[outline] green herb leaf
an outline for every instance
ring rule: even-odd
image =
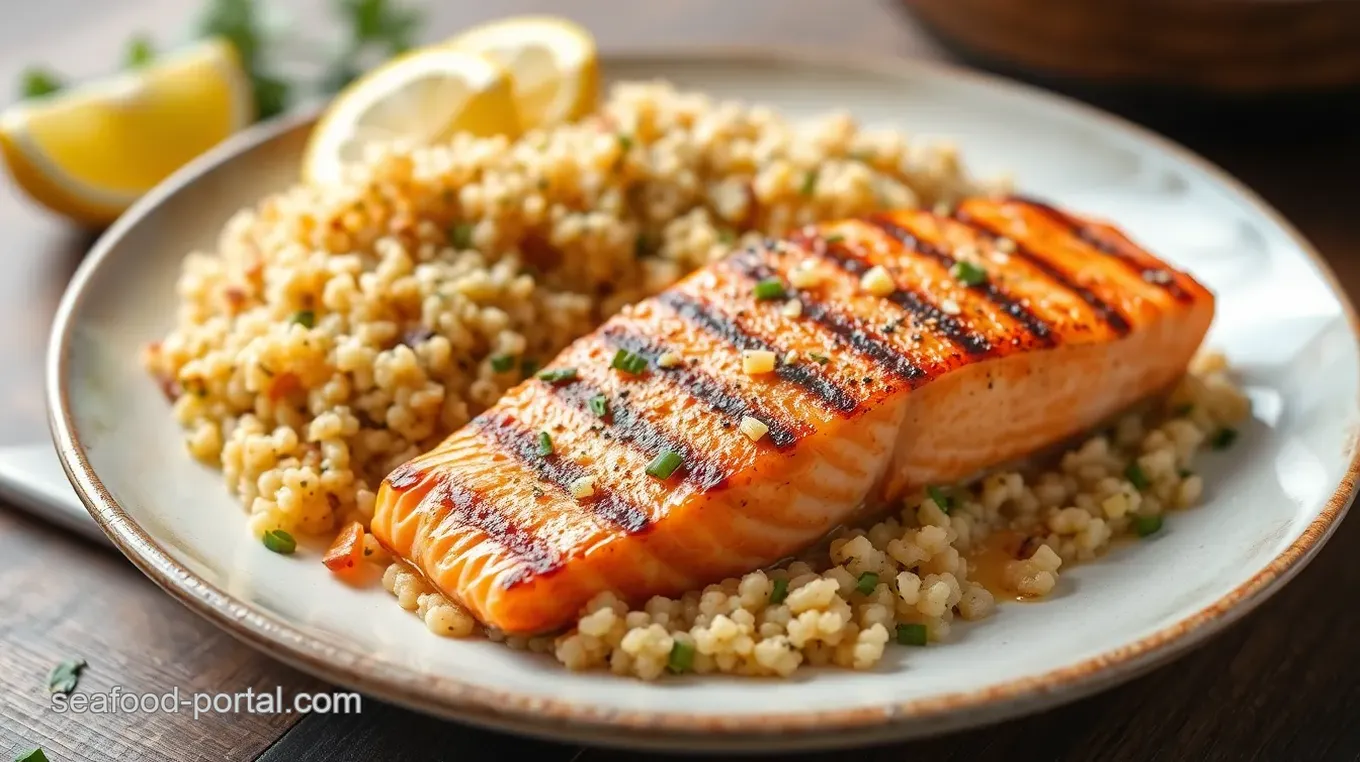
[[[48,679],[49,694],[61,694],[68,695],[74,691],[77,686],[81,674],[88,663],[82,658],[62,660],[50,671]]]
[[[14,762],[50,762],[41,748],[36,747],[22,753],[14,758]]]
[[[296,549],[296,539],[289,533],[280,529],[266,531],[262,536],[262,543],[269,550],[276,553],[284,555],[292,554]]]
[[[257,65],[265,36],[257,11],[255,0],[212,0],[207,4],[204,15],[198,21],[198,35],[202,37],[218,36],[226,39],[235,49],[245,69],[252,73]]]
[[[927,645],[928,639],[928,632],[925,624],[898,624],[896,628],[896,642],[901,645],[908,646],[923,646]]]
[[[644,232],[640,232],[635,239],[634,252],[636,258],[642,258],[650,256],[656,253],[659,248],[659,244],[650,236]]]
[[[804,196],[810,196],[814,193],[818,179],[818,171],[814,169],[807,172],[800,188],[800,194]]]
[[[467,223],[462,223],[454,225],[450,230],[449,241],[457,250],[465,250],[473,248],[473,243],[474,225]]]
[[[572,367],[568,367],[541,371],[537,375],[538,379],[554,384],[569,382],[577,378],[577,369]]]
[[[1132,461],[1126,468],[1124,474],[1127,480],[1137,489],[1141,491],[1146,489],[1151,485],[1151,481],[1137,461]]]
[[[865,595],[871,595],[875,590],[879,580],[879,575],[873,572],[865,572],[859,576],[857,581],[856,590]]]
[[[667,669],[672,673],[680,674],[692,669],[695,653],[695,647],[691,644],[676,640],[668,657]]]
[[[827,236],[824,240],[826,244],[830,245],[834,245],[843,242],[845,239],[844,235],[838,234],[834,234],[830,236]]]
[[[618,349],[611,362],[611,367],[634,376],[640,374],[648,367],[648,361],[643,355],[620,348]]]
[[[786,293],[783,283],[777,278],[772,277],[761,280],[754,286],[753,291],[754,298],[758,301],[764,301],[780,299],[784,297]]]
[[[648,475],[661,480],[669,479],[684,461],[681,455],[671,450],[664,450],[647,465],[645,472]]]
[[[775,579],[769,599],[770,605],[777,605],[783,603],[787,597],[789,592],[787,579]]]
[[[252,76],[252,83],[257,119],[262,120],[281,114],[287,109],[290,102],[292,88],[288,82],[271,75],[261,73],[257,73]]]
[[[139,34],[129,41],[125,54],[125,68],[138,68],[149,64],[155,57],[154,49],[149,37],[144,34]]]
[[[960,260],[955,262],[950,271],[953,277],[965,286],[977,286],[987,281],[987,274],[985,270],[974,263]]]
[[[24,71],[21,78],[20,87],[20,96],[25,99],[42,97],[60,91],[63,87],[63,83],[57,75],[49,70],[34,67]]]
[[[326,95],[335,94],[346,87],[359,77],[361,73],[355,65],[353,58],[355,54],[353,51],[346,49],[333,61],[329,64],[320,83],[320,88]]]
[[[505,354],[497,354],[489,358],[490,365],[492,370],[497,373],[504,373],[513,369],[516,363],[516,359],[513,355]]]
[[[626,153],[631,150],[634,143],[632,137],[621,133],[617,135],[617,139],[621,152]]]
[[[1160,514],[1155,516],[1135,516],[1132,521],[1132,527],[1136,535],[1141,538],[1151,535],[1159,531],[1163,527],[1164,519]]]
[[[1182,417],[1188,415],[1194,410],[1194,405],[1190,403],[1185,403],[1174,407],[1173,412],[1174,416]]]
[[[1232,428],[1225,427],[1217,431],[1212,437],[1210,441],[1211,447],[1216,450],[1224,450],[1231,446],[1236,440],[1238,436],[1238,431]]]
[[[926,489],[927,494],[936,504],[944,514],[948,514],[952,508],[952,499],[940,488],[936,486],[928,486]]]
[[[551,437],[546,431],[542,431],[538,434],[537,441],[537,452],[540,457],[546,457],[553,454],[554,448]]]
[[[1192,471],[1188,469],[1183,468],[1178,470],[1178,476],[1183,479],[1187,478],[1194,475]]]
[[[811,359],[820,364],[825,365],[829,363],[830,359],[828,356],[818,353],[809,352],[808,355]]]
[[[525,378],[526,377],[534,376],[540,365],[536,359],[532,358],[524,358],[521,362],[521,372]]]
[[[603,394],[592,397],[588,402],[589,409],[595,416],[603,418],[608,414],[608,399]]]
[[[720,243],[727,244],[731,244],[737,240],[736,232],[732,229],[727,227],[720,227],[717,232],[717,236]]]
[[[315,315],[313,310],[300,310],[292,315],[291,322],[299,324],[309,329],[315,327]]]

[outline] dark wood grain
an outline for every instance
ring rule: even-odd
[[[57,760],[266,760],[270,762],[506,759],[522,754],[545,760],[570,760],[577,750],[463,728],[374,702],[358,717],[247,715],[193,717],[183,714],[56,715],[47,705],[46,671],[60,659],[81,655],[92,663],[81,690],[234,691],[282,686],[287,694],[316,687],[311,680],[232,641],[155,588],[120,557],[0,508],[0,756],[39,743]],[[1036,716],[928,741],[868,750],[861,759],[1012,760],[1360,760],[1360,652],[1351,645],[1359,636],[1360,522],[1346,523],[1314,564],[1263,609],[1177,663],[1108,693]],[[906,22],[892,0],[661,0],[625,4],[610,0],[506,0],[488,2],[434,2],[425,37],[436,39],[469,23],[516,12],[558,12],[589,25],[606,49],[657,44],[777,44],[932,57],[940,53]],[[31,206],[0,180],[0,418],[0,445],[36,440],[46,435],[41,395],[42,358],[50,315],[90,237]],[[1245,142],[1217,129],[1178,136],[1255,187],[1315,241],[1353,295],[1360,292],[1360,131],[1350,130],[1319,140],[1281,134],[1268,144]],[[128,34],[145,29],[171,40],[197,5],[183,0],[46,0],[14,5],[0,26],[0,90],[29,62],[45,60],[79,76],[110,68]],[[318,18],[329,0],[279,2],[303,19]],[[578,758],[598,762],[640,758],[633,754],[588,749]],[[806,760],[835,760],[827,753]]]

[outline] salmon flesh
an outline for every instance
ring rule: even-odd
[[[371,529],[380,542],[484,623],[512,634],[549,631],[567,624],[595,594],[610,590],[632,601],[683,592],[773,564],[822,539],[828,531],[930,484],[950,483],[1063,441],[1180,378],[1211,323],[1215,299],[1203,286],[1150,255],[1115,228],[1028,199],[971,199],[945,214],[913,209],[809,227],[781,241],[737,251],[613,317],[434,449],[395,469],[381,485]]]

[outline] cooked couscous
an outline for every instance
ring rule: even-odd
[[[764,108],[722,103],[657,84],[620,85],[597,114],[579,123],[530,132],[515,140],[461,136],[438,148],[381,148],[334,187],[296,186],[241,212],[225,227],[215,251],[189,254],[178,287],[180,308],[175,329],[147,350],[145,363],[171,398],[194,457],[221,468],[229,488],[247,506],[252,533],[328,534],[355,521],[367,528],[378,483],[392,469],[436,444],[605,317],[727,252],[740,240],[780,234],[804,224],[895,208],[936,205],[988,190],[965,174],[948,145],[914,144],[898,133],[860,129],[844,114],[797,126]],[[976,484],[923,491],[894,516],[866,530],[849,530],[804,560],[671,599],[654,598],[635,611],[608,594],[597,597],[564,635],[527,638],[484,632],[515,647],[550,653],[571,669],[603,668],[645,678],[683,671],[786,675],[804,664],[867,668],[877,663],[890,641],[916,646],[945,638],[955,616],[972,620],[991,613],[997,595],[1039,597],[1053,589],[1061,564],[1091,557],[1120,535],[1155,533],[1164,511],[1194,504],[1203,486],[1189,470],[1196,452],[1246,413],[1246,401],[1229,380],[1220,358],[1204,357],[1167,402],[1130,414],[1041,473],[997,472]],[[461,638],[484,631],[472,617],[400,562],[390,565],[383,585],[437,633]],[[764,373],[777,357],[751,356],[746,372]],[[363,536],[366,558],[386,558],[370,534]],[[766,435],[755,419],[741,431],[754,440]],[[587,496],[594,485],[583,482],[570,488]],[[865,289],[881,288],[869,272]]]

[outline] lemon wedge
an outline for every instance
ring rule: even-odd
[[[313,130],[304,156],[303,175],[306,181],[320,185],[340,179],[345,165],[363,157],[364,147],[381,141],[425,145],[441,142],[462,131],[481,136],[503,134],[514,136],[519,130],[511,83],[504,70],[486,58],[471,52],[441,47],[415,50],[381,65],[351,84],[337,96]]]
[[[546,16],[519,16],[492,22],[472,28],[448,41],[449,47],[478,53],[490,59],[508,71],[513,82],[517,107],[522,126],[526,129],[578,119],[596,108],[599,91],[599,68],[595,44],[588,31],[569,20]]]
[[[232,47],[223,40],[209,39],[167,55],[142,68],[13,105],[0,114],[0,152],[17,184],[34,200],[60,214],[85,223],[104,224],[113,220],[140,196],[180,166],[254,120],[250,83]]]

